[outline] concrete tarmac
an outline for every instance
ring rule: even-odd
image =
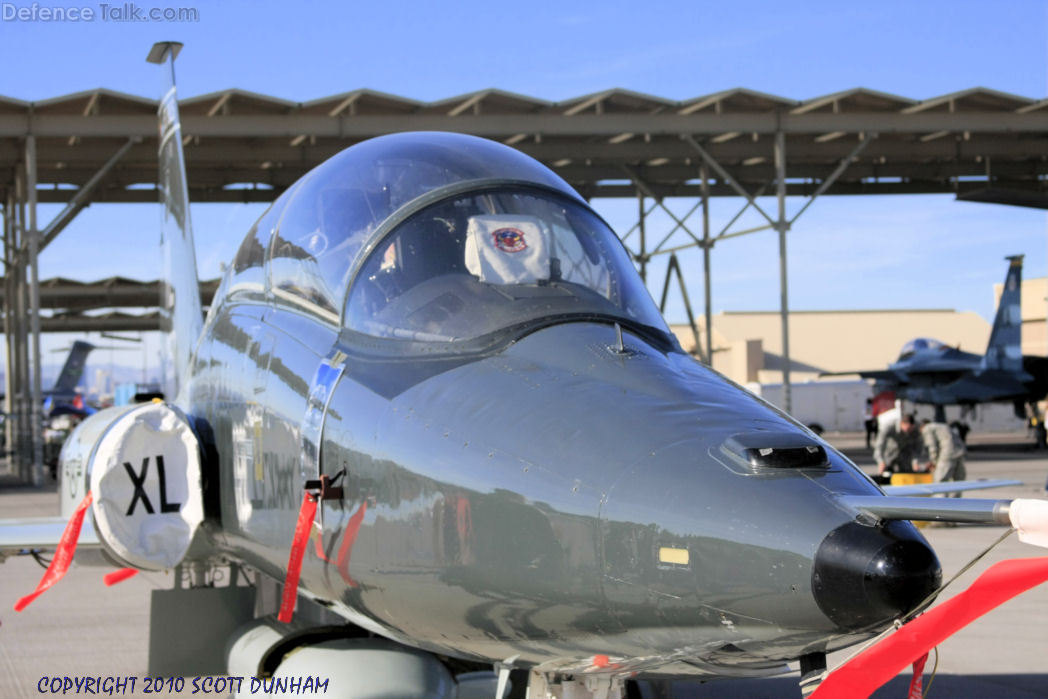
[[[108,569],[74,565],[65,578],[21,613],[12,612],[13,602],[34,589],[44,570],[30,557],[21,555],[0,564],[0,697],[51,696],[48,685],[53,678],[136,678],[135,690],[118,696],[157,696],[146,692],[149,600],[151,590],[173,587],[170,574],[142,574],[109,589],[101,581]],[[1042,585],[1001,606],[942,644],[930,695],[963,699],[989,696],[1048,697],[1048,585]],[[1048,454],[1026,445],[1024,435],[970,435],[968,478],[1013,478],[1022,481],[1022,486],[966,494],[970,497],[1045,497]],[[923,531],[941,559],[946,580],[1006,531],[1002,526],[960,526],[951,528],[927,528]],[[796,674],[774,679],[673,683],[673,697],[704,698],[799,697]],[[54,483],[42,490],[26,488],[0,476],[0,518],[54,515],[59,513]],[[1013,533],[940,595],[942,600],[965,588],[992,563],[1006,559],[1048,555],[1044,550],[1020,543]],[[828,439],[868,472],[873,466],[870,451],[864,447],[861,434],[827,434]],[[876,693],[874,697],[906,697],[910,672],[905,672]],[[187,696],[193,691],[189,681],[180,693],[162,691],[159,696]],[[847,650],[830,657],[831,667],[851,654]],[[927,688],[934,660],[929,660],[924,682]]]

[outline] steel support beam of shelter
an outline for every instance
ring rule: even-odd
[[[4,449],[7,453],[15,447],[17,431],[17,421],[14,417],[15,395],[15,368],[17,364],[13,359],[15,355],[15,286],[17,282],[14,257],[14,238],[16,209],[14,191],[9,191],[4,203],[3,240],[4,248],[3,257],[5,270],[3,307],[4,313],[3,324],[5,355],[5,392],[3,409],[5,414],[4,433]]]
[[[786,219],[786,188],[785,141],[784,134],[780,131],[775,134],[775,162],[777,174],[777,189],[778,217],[773,224],[778,234],[779,244],[780,298],[781,335],[782,349],[783,409],[788,413],[792,413],[792,399],[790,379],[789,318],[787,260],[787,250],[786,235],[791,225]]]
[[[43,232],[39,229],[37,212],[39,185],[36,135],[31,133],[25,136],[23,158],[15,167],[13,187],[9,189],[4,208],[4,266],[3,303],[6,362],[4,411],[7,416],[4,429],[6,450],[14,462],[20,479],[37,486],[43,485],[43,397],[40,337],[42,331],[39,253],[89,204],[92,193],[138,139],[130,139],[110,157],[97,173],[82,187]]]
[[[40,234],[39,250],[41,251],[54,240],[65,227],[85,208],[90,204],[90,197],[99,185],[119,162],[140,139],[131,138],[112,155],[95,175],[79,188],[73,198],[68,202],[66,206],[47,226]]]
[[[29,297],[28,278],[23,251],[27,237],[28,217],[27,173],[25,163],[21,161],[16,168],[13,191],[9,195],[11,222],[6,231],[5,250],[12,293],[9,300],[5,297],[6,311],[5,315],[9,323],[7,369],[9,389],[6,399],[10,404],[8,419],[13,424],[7,446],[18,474],[24,482],[33,482],[32,455],[33,451],[32,436],[31,379],[29,353]]]
[[[40,345],[40,296],[38,255],[40,247],[39,242],[39,231],[37,227],[37,173],[36,138],[31,133],[26,140],[26,187],[28,216],[26,234],[26,264],[29,274],[29,335],[31,344],[32,368],[30,391],[30,437],[32,445],[32,483],[37,486],[43,485],[42,402],[42,367]]]
[[[712,367],[713,349],[712,343],[712,305],[711,252],[717,241],[767,230],[775,230],[778,234],[783,393],[784,410],[791,413],[792,403],[790,371],[787,233],[802,214],[844,174],[850,163],[864,151],[871,139],[864,135],[790,219],[786,212],[787,184],[786,135],[781,130],[775,134],[773,156],[776,170],[775,185],[777,209],[774,217],[761,208],[756,199],[764,192],[763,186],[755,195],[749,192],[690,134],[682,134],[680,138],[698,153],[702,161],[699,169],[701,197],[681,219],[668,209],[662,199],[653,195],[650,188],[632,170],[625,170],[638,186],[639,220],[623,238],[627,240],[634,231],[641,231],[639,250],[629,250],[643,272],[653,255],[670,254],[671,258],[661,295],[660,310],[664,310],[671,279],[675,272],[695,342],[695,354]],[[698,246],[703,252],[703,266],[705,313],[705,333],[699,333],[693,317],[684,277],[675,252]],[[720,183],[732,189],[747,202],[716,237],[710,235],[709,209],[710,169],[717,173]],[[652,251],[647,249],[647,218],[658,207],[665,211],[675,223]],[[739,231],[729,230],[751,206],[767,220],[767,225]],[[686,222],[700,208],[702,212],[702,239],[697,238],[687,227]],[[679,245],[664,247],[680,229],[688,234],[692,241]],[[650,194],[656,203],[650,208],[645,206],[645,194]],[[699,334],[704,334],[704,346],[700,346]]]

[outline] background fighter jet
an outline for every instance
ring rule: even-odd
[[[44,395],[56,403],[72,403],[77,396],[76,388],[79,383],[83,373],[89,353],[96,347],[87,341],[76,340],[69,349],[69,353],[58,377],[53,387],[44,391]]]
[[[972,406],[980,403],[1014,401],[1017,417],[1025,418],[1028,404],[1033,410],[1033,415],[1037,417],[1036,404],[1048,394],[1048,358],[1021,354],[1021,278],[1023,255],[1007,257],[1009,264],[988,346],[984,355],[965,352],[933,339],[919,338],[907,342],[902,349],[898,359],[885,370],[871,370],[827,373],[823,375],[859,374],[862,378],[875,379],[877,390],[893,390],[897,397],[914,403],[935,405],[937,420],[945,422],[944,405]]]
[[[88,355],[97,347],[86,341],[76,340],[69,348],[69,352],[57,379],[52,387],[43,391],[46,400],[52,404],[71,404],[79,395],[76,390],[84,371]],[[0,393],[0,398],[4,397]]]
[[[1011,502],[890,498],[841,454],[784,414],[694,361],[676,344],[616,236],[577,193],[544,166],[502,144],[457,134],[401,133],[357,144],[322,164],[285,192],[250,230],[201,325],[174,89],[161,102],[161,180],[167,210],[168,310],[178,369],[169,402],[109,409],[84,420],[62,451],[63,495],[72,522],[90,512],[88,537],[110,561],[139,570],[176,569],[191,585],[154,596],[150,675],[221,674],[326,677],[337,693],[361,697],[461,697],[483,685],[498,697],[512,670],[533,696],[620,697],[629,677],[759,677],[785,671],[790,660],[818,678],[827,652],[859,642],[928,605],[942,582],[938,559],[908,518],[1006,522],[1023,508]],[[173,62],[174,45],[158,45],[154,58]],[[230,587],[215,587],[216,571],[227,568]]]

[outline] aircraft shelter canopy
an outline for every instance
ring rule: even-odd
[[[921,100],[859,88],[799,101],[739,88],[679,101],[619,89],[553,102],[491,89],[427,103],[364,89],[300,103],[234,89],[180,100],[191,201],[271,201],[307,171],[354,143],[385,133],[424,130],[470,133],[509,144],[543,162],[585,196],[700,196],[700,156],[689,137],[746,190],[753,193],[775,181],[775,135],[783,133],[788,195],[813,193],[845,158],[850,164],[824,193],[956,193],[970,198],[1048,207],[1048,99],[1038,100],[979,87]],[[32,102],[0,96],[0,191],[13,187],[15,165],[22,157],[25,137],[35,134],[40,202],[69,201],[124,144],[128,148],[90,197],[92,201],[156,201],[156,100],[99,89]],[[738,195],[721,172],[710,172],[710,195]]]

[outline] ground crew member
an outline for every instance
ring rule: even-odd
[[[878,433],[874,449],[873,457],[878,466],[878,474],[884,474],[886,470],[896,473],[913,473],[918,463],[917,458],[920,452],[919,432],[915,425],[915,417],[911,412],[902,416],[898,425],[892,424]]]
[[[965,459],[966,449],[960,435],[946,424],[939,422],[932,422],[926,419],[921,422],[920,431],[928,461],[927,466],[929,470],[934,468],[934,482],[957,481],[965,480],[966,476]],[[949,497],[960,497],[960,493],[950,493]]]
[[[866,432],[866,448],[870,448],[872,440],[877,434],[877,420],[873,413],[873,400],[869,398],[865,401],[864,421],[864,425]]]

